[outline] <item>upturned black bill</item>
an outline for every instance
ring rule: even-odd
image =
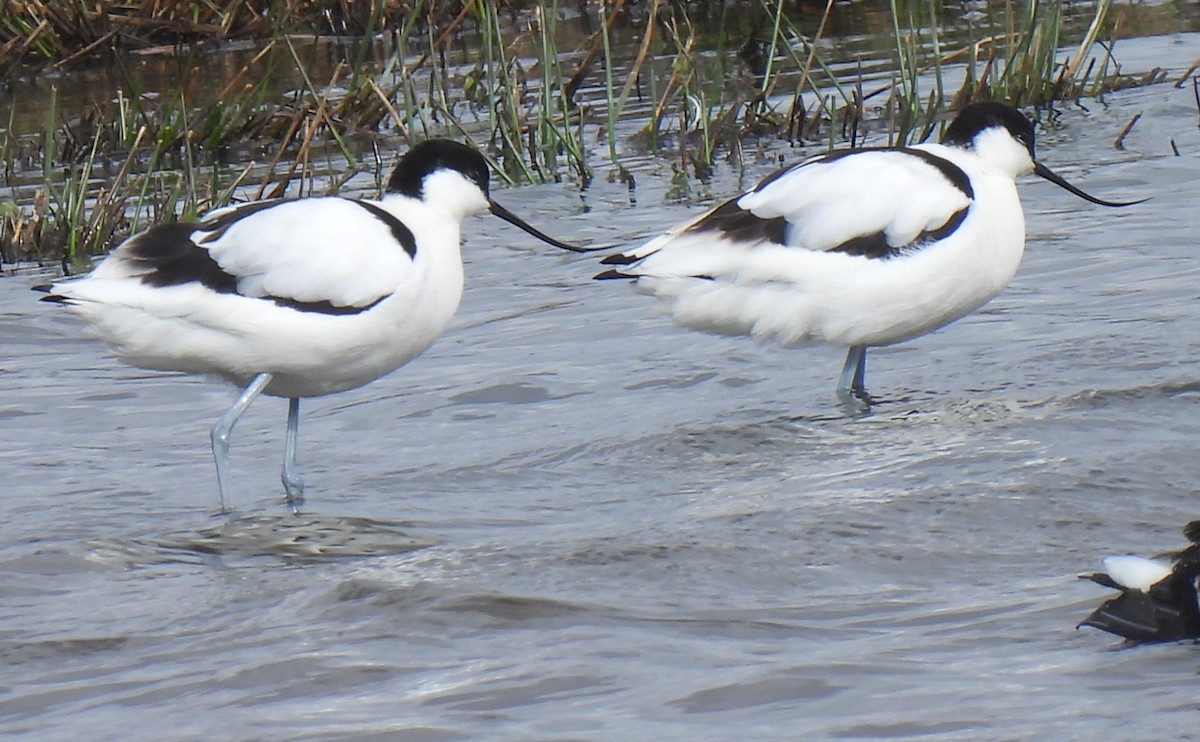
[[[558,248],[578,253],[584,253],[607,249],[607,247],[587,248],[562,242],[543,233],[527,223],[494,201],[490,201],[490,212],[494,215],[521,229],[536,238]]]
[[[1094,197],[1071,184],[1039,162],[1035,162],[1034,173],[1047,180],[1090,202],[1100,205],[1111,207],[1123,207],[1143,203],[1149,199],[1140,199],[1135,201],[1123,202],[1107,201]]]

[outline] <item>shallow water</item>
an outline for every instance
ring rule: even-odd
[[[869,354],[868,387],[882,399],[868,418],[844,417],[832,395],[843,351],[822,346],[790,351],[676,329],[625,284],[591,282],[593,258],[555,253],[494,220],[467,223],[468,290],[453,328],[410,366],[363,389],[305,403],[300,452],[310,494],[303,518],[293,520],[278,502],[285,404],[259,400],[235,431],[232,472],[239,518],[219,518],[207,430],[236,394],[217,382],[123,367],[59,308],[34,301],[33,276],[0,277],[0,469],[3,479],[0,596],[0,735],[44,739],[715,739],[847,738],[1170,739],[1193,731],[1200,652],[1187,643],[1123,649],[1108,635],[1073,627],[1107,592],[1075,577],[1110,552],[1152,553],[1181,545],[1178,528],[1196,516],[1200,299],[1195,213],[1200,144],[1193,91],[1164,85],[1113,95],[1087,112],[1069,107],[1039,142],[1043,161],[1102,198],[1155,197],[1126,211],[1095,208],[1042,181],[1022,181],[1030,244],[1019,275],[986,309],[934,334]],[[598,179],[584,199],[564,185],[502,191],[498,200],[564,239],[638,241],[700,208],[666,202],[670,167],[641,169],[635,206],[622,186]],[[1109,143],[1137,111],[1145,114],[1120,152]],[[732,194],[737,178],[722,170],[712,192]]]

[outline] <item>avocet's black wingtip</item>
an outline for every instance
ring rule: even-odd
[[[622,253],[618,253],[605,257],[599,262],[604,265],[628,265],[638,261],[638,257]]]
[[[53,289],[52,284],[39,284],[30,287],[32,291],[45,294],[47,295],[39,298],[39,301],[52,303],[63,304],[69,303],[68,297],[52,293]]]
[[[1078,578],[1091,581],[1102,586],[1114,589],[1123,590],[1124,588],[1116,582],[1106,573],[1090,573],[1078,575]]]
[[[633,279],[636,276],[631,276],[620,272],[614,269],[610,269],[597,274],[593,276],[593,280]]]

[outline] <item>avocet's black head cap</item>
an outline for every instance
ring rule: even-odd
[[[1115,202],[1103,200],[1090,195],[1065,180],[1035,158],[1035,132],[1033,123],[1023,114],[1013,107],[997,102],[982,102],[969,105],[961,110],[948,127],[942,139],[942,144],[969,147],[980,132],[995,128],[1005,128],[1014,139],[1025,146],[1033,163],[1035,174],[1092,203],[1112,207],[1120,207],[1142,203],[1145,199],[1129,202]]]
[[[415,145],[402,157],[390,176],[386,190],[417,199],[421,198],[424,179],[429,175],[439,170],[448,169],[456,171],[477,184],[486,197],[489,192],[489,172],[486,160],[479,152],[463,144],[447,139],[431,139]]]
[[[1032,122],[1023,114],[1013,107],[997,102],[982,102],[969,105],[959,112],[946,130],[942,138],[942,144],[968,147],[977,135],[984,130],[1000,127],[1007,129],[1013,138],[1025,145],[1032,159],[1034,159],[1035,131]]]

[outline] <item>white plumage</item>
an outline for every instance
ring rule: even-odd
[[[752,190],[641,246],[602,261],[616,267],[597,278],[635,278],[639,289],[659,297],[678,324],[709,332],[749,336],[790,346],[813,340],[850,347],[838,390],[843,399],[868,401],[863,385],[866,347],[893,344],[935,330],[971,312],[995,296],[1016,273],[1024,248],[1024,220],[1014,181],[1019,174],[1032,171],[1098,204],[1125,205],[1097,200],[1070,185],[1035,160],[1033,124],[1015,109],[994,102],[969,106],[954,119],[941,143],[893,149],[862,149],[824,154],[774,173]]]
[[[1155,584],[1169,576],[1173,566],[1167,561],[1131,555],[1106,556],[1102,561],[1106,574],[1121,587],[1143,591],[1147,591]]]
[[[283,479],[289,502],[298,507],[304,491],[295,460],[299,399],[356,388],[394,370],[424,351],[442,333],[458,307],[464,286],[459,227],[466,216],[488,211],[561,248],[578,249],[545,236],[488,198],[488,167],[482,156],[462,144],[435,139],[414,147],[398,164],[380,201],[327,197],[257,202],[216,210],[197,223],[156,225],[121,244],[88,276],[56,283],[47,299],[69,305],[124,360],[139,367],[218,375],[246,388],[212,433],[223,510],[228,502],[227,457],[229,435],[238,417],[260,392],[290,398]]]
[[[207,252],[221,271],[236,278],[236,292],[220,292],[196,280],[162,287],[142,280],[160,268],[136,257],[138,248],[156,235],[151,230],[122,244],[85,279],[60,283],[53,287],[124,360],[139,367],[219,375],[243,386],[266,368],[274,377],[264,392],[277,396],[296,397],[315,396],[355,388],[395,369],[426,349],[444,329],[458,307],[463,283],[458,221],[449,217],[411,219],[415,204],[402,195],[391,195],[376,204],[411,227],[420,250],[410,259],[383,222],[351,201],[338,198],[313,198],[278,203],[237,220],[222,234],[199,226],[188,234],[189,241]],[[347,313],[302,311],[275,298],[308,305],[324,302]],[[210,214],[206,221],[236,213],[237,207]]]

